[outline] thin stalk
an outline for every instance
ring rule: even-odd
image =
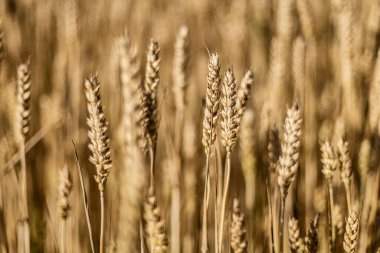
[[[266,191],[268,203],[269,216],[270,224],[270,231],[271,249],[271,253],[275,253],[274,238],[274,234],[273,217],[272,209],[271,196],[271,192],[270,179],[269,181],[267,177],[266,179]]]
[[[219,226],[218,228],[219,213],[218,209],[219,209],[218,197],[219,193],[219,175],[221,174],[219,170],[220,170],[219,164],[217,159],[219,158],[217,157],[216,156],[215,163],[215,192],[214,211],[214,243],[215,251],[217,251],[218,247],[218,236]],[[216,152],[216,153],[218,157],[218,152]]]
[[[149,148],[150,162],[150,186],[153,186],[154,182],[154,170],[155,156],[155,152],[153,147],[151,147]]]
[[[26,158],[25,143],[23,140],[20,144],[21,162],[21,194],[23,205],[22,224],[23,222],[23,233],[24,251],[25,253],[29,253],[30,251],[30,241],[29,220],[28,213],[27,192],[27,179],[26,162]]]
[[[100,198],[101,208],[100,231],[100,247],[99,252],[102,253],[104,252],[104,230],[105,212],[105,198],[104,191],[100,191]]]
[[[279,252],[281,253],[285,252],[283,250],[284,244],[283,239],[284,221],[285,207],[286,195],[281,193],[280,211],[279,214],[279,232],[278,230],[279,238]]]
[[[346,195],[347,204],[348,212],[351,213],[351,206],[352,208],[351,201],[351,189],[350,185],[351,187],[350,181],[344,184]]]
[[[65,253],[65,226],[66,222],[63,218],[60,223],[60,246],[59,244],[60,253]]]
[[[335,252],[335,247],[336,233],[334,223],[333,208],[334,204],[333,195],[333,188],[331,180],[329,180],[328,185],[328,212],[329,232],[329,251],[330,253]]]
[[[89,234],[90,242],[92,253],[95,253],[95,249],[93,239],[92,227],[90,218],[89,214],[87,197],[83,177],[80,166],[79,159],[74,142],[72,141],[73,146],[76,160],[77,168],[81,186],[83,199],[83,204],[84,204],[86,220]]]
[[[209,193],[209,188],[210,184],[209,179],[209,161],[210,155],[208,152],[206,155],[206,169],[205,186],[203,202],[203,209],[202,228],[201,251],[203,253],[207,253],[208,251],[208,240],[207,235],[208,229],[207,224],[207,220]]]
[[[226,157],[226,165],[224,182],[223,193],[222,203],[221,210],[220,221],[219,240],[219,252],[222,252],[222,246],[224,221],[225,217],[225,212],[226,204],[228,196],[229,184],[230,180],[231,160],[231,153],[229,152],[227,152]]]

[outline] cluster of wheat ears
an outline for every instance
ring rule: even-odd
[[[322,0],[279,0],[191,1],[184,3],[173,1],[89,1],[5,0],[0,5],[0,253],[61,252],[148,252],[152,253],[233,252],[237,253],[334,252],[355,253],[380,252],[380,16],[380,0]]]

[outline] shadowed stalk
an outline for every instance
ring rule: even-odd
[[[210,155],[206,153],[206,165],[205,169],[206,173],[205,180],[204,192],[203,203],[203,214],[202,218],[201,247],[201,252],[204,253],[209,252],[208,247],[208,235],[207,237],[208,229],[208,220],[207,216],[208,212],[210,185],[209,166],[209,161]]]

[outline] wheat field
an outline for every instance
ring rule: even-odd
[[[184,0],[0,0],[0,253],[71,252],[111,253],[115,252],[140,253],[210,253],[301,253],[373,253],[380,252],[380,83],[380,0]]]

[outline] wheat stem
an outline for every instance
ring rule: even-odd
[[[225,211],[228,194],[230,180],[231,168],[231,152],[227,152],[226,157],[226,163],[224,179],[223,194],[221,206],[221,210],[220,219],[219,224],[220,222],[219,231],[219,252],[222,252],[223,240],[223,235],[224,229],[223,231],[225,216]]]
[[[208,152],[206,154],[206,165],[205,172],[206,170],[205,183],[204,191],[203,204],[203,212],[202,223],[201,252],[205,253],[209,252],[208,247],[208,237],[207,235],[208,231],[208,227],[207,220],[208,222],[207,216],[208,212],[209,196],[210,178],[209,180],[209,162],[210,156]]]
[[[279,217],[279,232],[278,230],[279,238],[279,252],[282,253],[283,253],[283,248],[284,244],[283,240],[284,222],[285,207],[286,195],[282,193],[281,194],[280,208]]]

